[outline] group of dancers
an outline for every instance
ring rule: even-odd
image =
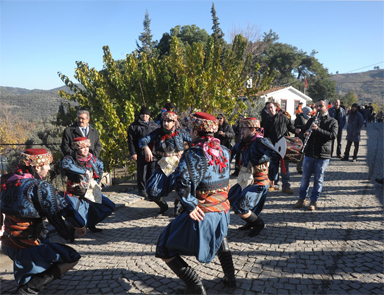
[[[168,110],[162,114],[161,127],[140,140],[139,146],[148,162],[157,158],[156,168],[146,185],[149,200],[156,202],[162,215],[169,207],[163,198],[174,190],[183,209],[164,229],[158,238],[155,256],[163,260],[168,266],[185,284],[184,294],[206,294],[204,286],[196,271],[184,261],[181,256],[195,256],[201,263],[209,263],[217,254],[224,273],[223,283],[230,288],[236,288],[235,271],[229,244],[226,238],[230,221],[230,208],[246,222],[240,230],[249,230],[249,237],[257,236],[265,225],[259,215],[264,206],[270,181],[276,181],[278,177],[279,161],[284,162],[269,140],[264,138],[259,119],[253,118],[245,118],[240,121],[242,141],[233,147],[232,152],[240,155],[241,166],[237,185],[229,187],[231,151],[220,144],[220,140],[213,136],[218,129],[218,121],[215,116],[202,112],[191,114],[188,121],[189,134],[179,126],[177,114]],[[66,191],[63,197],[56,193],[51,184],[41,179],[48,173],[52,158],[52,154],[44,149],[29,149],[21,154],[21,163],[13,174],[1,186],[1,210],[4,215],[5,232],[2,238],[2,249],[14,262],[14,275],[19,286],[17,294],[37,294],[47,285],[75,266],[80,258],[79,253],[69,246],[50,242],[42,220],[46,218],[57,230],[58,234],[68,242],[72,242],[86,233],[86,228],[93,232],[101,231],[96,225],[114,212],[114,203],[101,193],[100,183],[103,171],[103,163],[89,152],[90,141],[83,136],[72,140],[73,153],[64,157],[61,162],[61,167],[68,178]],[[147,147],[153,143],[155,147],[155,154]]]

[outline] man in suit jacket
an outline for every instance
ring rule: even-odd
[[[91,140],[91,145],[89,149],[90,153],[91,153],[97,158],[99,158],[101,149],[101,144],[99,140],[99,135],[98,131],[89,124],[90,118],[89,112],[85,110],[79,110],[77,113],[77,122],[73,125],[65,128],[62,139],[61,149],[64,155],[71,155],[73,151],[71,147],[71,142],[72,144],[74,138],[81,137],[86,137]]]

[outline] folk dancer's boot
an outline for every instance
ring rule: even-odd
[[[251,237],[257,236],[265,226],[265,225],[264,221],[253,212],[251,212],[251,214],[248,218],[244,218],[244,219],[246,222],[251,224],[252,228],[248,236]]]
[[[16,294],[29,295],[33,295],[37,294],[44,289],[44,287],[52,282],[53,280],[58,279],[61,277],[61,271],[59,267],[57,265],[53,264],[52,266],[45,271],[36,275],[32,277],[28,283],[22,286],[17,290]]]
[[[203,285],[199,277],[192,267],[189,266],[180,256],[176,256],[174,259],[167,263],[167,264],[171,269],[186,285],[184,292],[184,294],[200,294],[205,295],[207,294]]]
[[[158,212],[157,216],[161,216],[164,215],[164,214],[168,209],[169,208],[167,203],[165,202],[163,198],[161,198],[158,200],[154,202],[160,207],[160,211]]]
[[[217,253],[219,259],[224,273],[223,283],[228,287],[231,288],[235,288],[236,286],[235,270],[234,268],[231,251],[230,251],[228,242],[226,238],[224,238],[222,243]]]

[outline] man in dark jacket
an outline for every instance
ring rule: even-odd
[[[354,153],[352,161],[354,162],[357,161],[357,157],[359,146],[359,141],[361,140],[360,136],[360,132],[364,124],[364,120],[362,115],[357,111],[358,107],[358,106],[355,102],[352,106],[350,115],[349,116],[348,120],[347,135],[346,140],[347,138],[347,145],[345,151],[344,157],[340,160],[343,161],[349,161],[349,157],[350,149],[353,141],[355,147],[354,149]]]
[[[330,116],[338,121],[337,145],[336,153],[337,157],[337,158],[341,158],[341,148],[342,132],[344,127],[346,123],[346,115],[345,111],[341,106],[340,101],[341,100],[337,99],[334,102],[334,106],[328,110]],[[332,157],[334,148],[334,140],[332,143],[331,157]]]
[[[101,149],[101,144],[99,140],[99,135],[98,131],[89,124],[90,118],[89,112],[86,110],[79,110],[77,113],[77,122],[73,125],[65,128],[62,139],[61,148],[64,155],[71,155],[73,151],[71,145],[74,138],[81,137],[86,137],[91,140],[91,145],[89,148],[89,152],[93,154],[97,158],[99,158]]]
[[[276,111],[276,105],[272,102],[268,102],[266,106],[268,113],[270,117],[261,122],[264,129],[264,137],[269,138],[274,146],[278,140],[279,140],[283,137],[288,135],[288,132],[296,133],[297,134],[302,130],[296,129],[286,115],[283,114]],[[285,162],[286,173],[281,173],[282,181],[282,192],[289,194],[293,194],[293,191],[291,190],[289,181],[290,179],[289,168],[289,164]],[[272,185],[269,190],[273,190],[274,188]]]
[[[310,136],[307,143],[305,151],[305,156],[303,164],[303,172],[300,189],[299,198],[295,206],[297,208],[301,208],[305,206],[305,202],[309,189],[309,184],[312,173],[314,173],[314,184],[310,199],[311,200],[308,209],[312,211],[316,209],[318,199],[322,190],[325,171],[329,163],[331,156],[332,141],[337,137],[338,125],[337,120],[330,116],[327,109],[327,104],[325,100],[319,100],[316,104],[317,111],[319,114],[316,122],[312,125],[315,118],[309,119],[304,129],[305,130],[304,137]],[[309,132],[309,128],[313,131]]]
[[[139,143],[140,139],[146,136],[151,132],[155,130],[160,127],[150,118],[151,113],[148,107],[143,106],[140,112],[139,118],[129,126],[128,131],[128,147],[132,158],[137,164],[137,182],[138,186],[139,194],[147,198],[147,194],[145,189],[147,181],[154,171],[156,162],[153,161],[149,162],[146,161],[144,154],[139,147]],[[151,147],[153,153],[153,147]]]

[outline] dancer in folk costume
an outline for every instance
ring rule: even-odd
[[[269,140],[263,137],[263,130],[260,126],[260,121],[255,118],[246,118],[241,121],[241,127],[242,141],[233,147],[232,153],[241,153],[240,173],[238,177],[238,183],[230,189],[228,198],[235,213],[246,221],[246,225],[238,229],[243,230],[251,230],[249,234],[250,237],[258,235],[265,225],[263,220],[258,216],[262,210],[267,196],[269,184],[269,180],[273,181],[277,180],[280,155],[277,152]],[[282,163],[283,173],[286,172]]]
[[[68,242],[74,242],[76,228],[79,237],[85,234],[85,228],[80,229],[81,225],[74,217],[73,213],[62,196],[58,195],[52,185],[41,179],[48,174],[53,159],[52,154],[44,149],[27,149],[21,156],[21,163],[10,178],[1,186],[1,213],[5,215],[4,223],[5,231],[1,239],[3,253],[9,256],[14,261],[14,275],[19,287],[17,294],[38,294],[43,288],[75,266],[81,256],[72,248],[62,244],[50,242],[43,220],[47,219],[55,228],[58,234]],[[66,215],[66,221],[63,220],[62,215]]]
[[[163,215],[168,210],[168,206],[163,197],[167,196],[174,188],[174,175],[172,174],[175,170],[184,151],[184,142],[191,143],[191,136],[181,129],[175,113],[170,111],[167,111],[162,113],[161,128],[155,130],[148,135],[142,138],[139,142],[139,148],[143,149],[146,161],[153,161],[154,157],[158,159],[155,171],[148,180],[146,186],[146,191],[150,200],[155,202],[160,208],[159,215]],[[147,146],[152,142],[154,145],[156,155],[153,155],[151,149]],[[175,209],[178,202],[176,199],[175,204]]]
[[[171,222],[162,232],[157,243],[156,256],[162,259],[171,269],[186,285],[185,294],[206,294],[205,288],[197,274],[179,255],[195,256],[199,262],[210,263],[217,253],[224,272],[224,283],[231,288],[236,286],[232,256],[226,238],[230,220],[228,195],[230,166],[229,161],[231,152],[225,147],[220,145],[220,141],[213,137],[218,128],[218,122],[214,116],[200,111],[190,116],[189,125],[191,129],[192,147],[185,151],[175,172],[174,172],[176,191],[185,210]]]
[[[100,184],[104,167],[103,162],[94,157],[89,151],[90,141],[85,137],[78,137],[73,140],[72,147],[74,151],[72,155],[68,155],[63,158],[61,162],[61,168],[67,177],[67,190],[65,198],[69,204],[77,211],[81,218],[83,226],[87,226],[92,232],[101,232],[102,230],[94,226],[113,213],[115,209],[115,204],[109,199],[105,195],[101,194],[101,189]]]

